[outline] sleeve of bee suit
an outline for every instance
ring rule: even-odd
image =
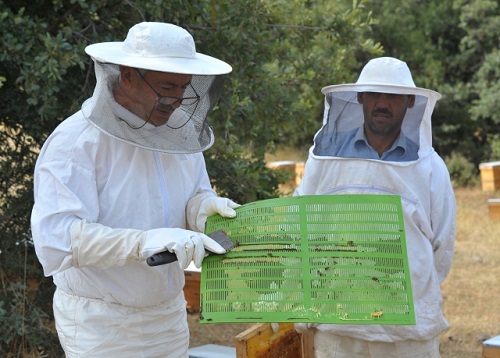
[[[454,247],[456,231],[456,203],[454,194],[447,169],[441,158],[437,158],[441,165],[436,165],[433,176],[431,180],[430,195],[432,201],[431,216],[431,225],[433,233],[433,239],[431,240],[434,252],[434,261],[438,276],[439,282],[443,282],[449,273],[451,268],[454,251]]]
[[[33,239],[37,255],[47,277],[72,267],[90,265],[105,267],[112,265],[123,265],[132,260],[138,261],[145,260],[149,254],[166,250],[176,251],[182,266],[193,258],[196,264],[200,264],[200,258],[204,255],[203,246],[213,244],[207,238],[187,230],[167,231],[148,225],[140,230],[122,228],[127,226],[108,226],[99,224],[99,219],[102,214],[103,206],[98,184],[98,175],[96,161],[99,157],[98,150],[105,140],[109,141],[103,144],[111,147],[111,140],[92,126],[83,118],[77,118],[74,122],[71,118],[64,121],[45,143],[40,153],[35,170],[34,186],[35,204],[32,211],[31,224]],[[218,252],[221,248],[214,244],[213,252]],[[211,195],[215,195],[208,184],[207,192]],[[117,182],[121,178],[115,178],[114,186],[124,183]],[[137,156],[142,163],[147,156]],[[104,247],[100,239],[110,247]],[[118,149],[111,153],[121,153]],[[140,150],[132,147],[134,151]]]
[[[84,220],[75,220],[71,227],[71,237],[73,253],[73,263],[74,267],[89,266],[104,268],[124,265],[129,261],[144,261],[149,257],[157,253],[168,251],[175,253],[181,266],[184,270],[193,260],[197,267],[201,267],[202,260],[205,256],[205,248],[216,253],[225,253],[225,249],[216,242],[204,234],[177,228],[161,228],[144,231],[131,229],[112,229],[100,224],[88,223]]]

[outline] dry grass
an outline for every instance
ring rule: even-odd
[[[487,199],[491,197],[500,197],[500,192],[492,193],[482,192],[480,188],[469,189],[461,188],[455,190],[457,202],[457,232],[454,261],[449,277],[442,285],[444,300],[444,311],[451,328],[441,336],[441,350],[443,358],[460,358],[481,357],[481,342],[486,338],[500,334],[500,220],[490,220]]]
[[[492,193],[483,193],[480,188],[460,188],[455,190],[457,202],[457,233],[454,262],[449,276],[442,286],[444,301],[444,312],[450,324],[450,329],[441,335],[441,352],[442,358],[463,358],[480,357],[482,348],[481,342],[485,339],[500,334],[500,220],[489,220],[487,199],[491,197],[500,197],[500,192]],[[228,346],[235,346],[234,337],[253,325],[251,324],[200,324],[196,313],[188,316],[191,332],[191,347],[207,344],[218,344]]]

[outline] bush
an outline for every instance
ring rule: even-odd
[[[490,149],[491,151],[489,161],[500,161],[500,134],[496,134],[498,135],[494,135],[489,141]]]
[[[447,165],[450,175],[453,186],[476,186],[479,182],[478,168],[472,163],[463,155],[456,152],[452,152],[450,156],[445,157],[445,161]]]
[[[51,279],[42,277],[40,266],[36,261],[32,244],[29,240],[19,241],[15,248],[11,248],[8,252],[2,251],[0,255],[18,258],[16,267],[2,266],[0,273],[0,355],[7,358],[14,357],[62,357],[62,351],[53,327],[52,311],[51,306],[54,287]]]

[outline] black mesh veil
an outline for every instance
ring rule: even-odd
[[[352,91],[339,91],[325,93],[325,102],[324,125],[314,138],[315,145],[314,152],[316,155],[329,156],[338,156],[338,153],[345,143],[347,138],[346,133],[350,133],[363,126],[363,114],[362,105],[358,102],[357,97],[358,92]],[[405,117],[403,121],[402,130],[408,139],[420,146],[421,125],[428,102],[428,98],[420,94],[415,96],[416,98],[414,107],[407,110]]]
[[[213,133],[207,122],[207,117],[220,98],[223,88],[225,75],[193,75],[191,82],[184,93],[184,97],[199,96],[200,100],[193,104],[183,104],[173,112],[166,125],[156,126],[143,120],[117,103],[113,96],[112,91],[119,78],[119,65],[95,62],[97,84],[93,96],[83,104],[82,110],[87,119],[98,128],[112,137],[142,148],[168,153],[185,154],[200,152],[209,148],[213,145],[214,139]]]

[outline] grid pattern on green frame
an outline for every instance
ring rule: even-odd
[[[235,248],[224,255],[211,255],[204,259],[201,272],[201,304],[200,323],[242,322],[303,322],[349,324],[384,324],[415,325],[415,318],[401,201],[401,197],[394,195],[314,195],[263,200],[243,205],[236,209],[238,216],[232,220],[215,215],[207,219],[206,233],[223,229],[235,244]]]

